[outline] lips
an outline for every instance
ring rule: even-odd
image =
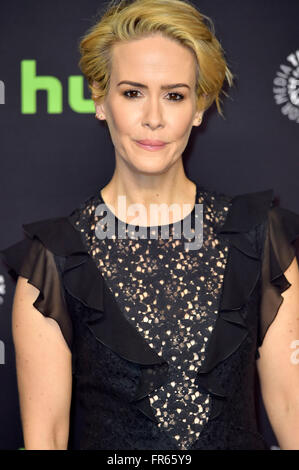
[[[155,146],[163,146],[167,143],[162,141],[156,140],[140,140],[142,141],[138,141],[138,143],[142,144],[142,145],[154,147]]]
[[[158,152],[163,149],[164,149],[166,145],[167,144],[160,141],[142,140],[144,141],[136,141],[136,145],[141,148],[147,151],[154,152]],[[149,145],[148,143],[149,141],[150,143]],[[145,142],[147,143],[143,143],[144,142]]]

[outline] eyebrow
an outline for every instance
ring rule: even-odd
[[[182,83],[178,83],[174,84],[170,84],[161,86],[162,91],[163,90],[166,90],[176,88],[187,87],[185,88],[191,89],[189,85]],[[117,84],[117,86],[123,85],[121,84],[126,84],[139,87],[142,88],[147,89],[149,88],[145,85],[137,82],[129,81],[122,81]]]

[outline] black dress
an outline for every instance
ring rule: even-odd
[[[107,221],[113,219],[113,214],[103,201],[100,190],[88,198],[67,216],[38,221],[23,225],[25,236],[23,240],[1,251],[14,279],[20,274],[41,291],[33,305],[43,314],[56,320],[72,353],[73,383],[84,411],[84,424],[79,449],[150,449],[154,450],[229,449],[267,449],[267,445],[258,430],[255,405],[256,360],[259,356],[258,349],[283,300],[281,293],[290,286],[284,273],[296,254],[294,241],[299,237],[299,215],[286,209],[274,206],[273,189],[232,196],[209,190],[197,184],[196,205],[184,220],[165,226],[136,228],[117,219],[116,232],[107,234]],[[203,229],[199,245],[192,243],[192,235],[200,233],[200,223]]]

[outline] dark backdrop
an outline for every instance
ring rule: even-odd
[[[5,247],[23,238],[22,224],[41,219],[65,215],[110,180],[114,166],[114,150],[107,128],[94,118],[94,107],[77,64],[79,59],[78,45],[79,39],[91,24],[103,2],[99,0],[18,1],[1,3],[0,26],[0,107],[1,182],[0,186],[1,218],[0,247]],[[203,13],[213,18],[217,36],[226,52],[229,65],[236,76],[236,85],[224,103],[225,121],[217,114],[215,105],[208,111],[201,128],[194,128],[184,156],[187,176],[213,189],[234,194],[273,188],[281,206],[299,212],[298,165],[299,98],[299,40],[298,31],[299,1],[292,0],[193,0]],[[0,449],[16,449],[23,445],[16,384],[15,361],[10,327],[12,300],[15,286],[1,263],[0,268],[0,355]],[[262,432],[270,445],[277,445],[264,411],[259,393],[257,393]],[[50,88],[32,93],[32,78],[34,73],[43,79],[40,84]],[[77,422],[75,429],[80,430],[80,411],[74,396],[74,418]]]

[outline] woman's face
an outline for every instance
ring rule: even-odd
[[[196,76],[196,62],[192,53],[181,45],[160,35],[155,36],[129,42],[116,44],[112,50],[112,66],[110,88],[105,100],[100,104],[96,104],[96,112],[103,115],[106,120],[115,149],[117,162],[128,165],[132,170],[146,174],[156,174],[163,173],[180,159],[188,141],[193,126],[200,125],[203,111],[197,111],[196,104],[195,84]],[[155,151],[150,151],[139,146],[136,142],[142,140],[155,140],[166,142],[165,146]],[[180,84],[182,86],[163,89],[162,86]],[[132,85],[127,83],[119,84],[124,81],[131,81],[140,84]]]

